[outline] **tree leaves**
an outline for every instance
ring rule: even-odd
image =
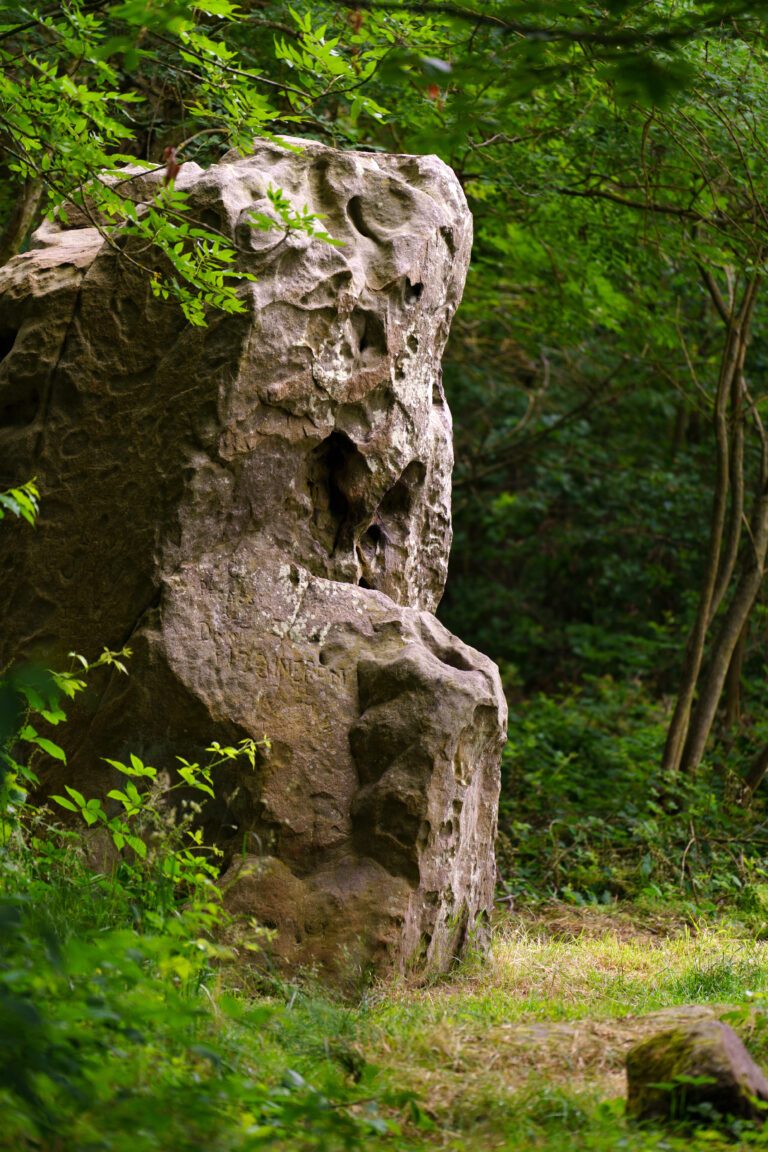
[[[4,518],[8,512],[24,519],[32,526],[36,525],[39,508],[39,502],[40,494],[34,478],[22,485],[0,492],[0,521]]]

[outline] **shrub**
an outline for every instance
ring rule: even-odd
[[[761,799],[745,810],[733,801],[729,778],[711,764],[695,779],[663,777],[659,767],[667,727],[664,706],[653,699],[641,683],[616,681],[609,676],[585,679],[584,684],[559,695],[538,694],[517,706],[510,718],[510,738],[504,753],[499,858],[502,878],[510,894],[559,897],[576,902],[610,902],[620,898],[675,898],[707,903],[725,898],[746,900],[764,878],[765,810]]]

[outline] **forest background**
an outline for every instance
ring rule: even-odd
[[[442,618],[450,628],[499,662],[511,707],[498,851],[501,898],[516,902],[556,897],[574,904],[674,903],[693,917],[727,904],[758,920],[768,908],[767,827],[761,783],[768,764],[768,695],[765,649],[768,610],[763,585],[768,536],[767,344],[768,150],[761,127],[768,112],[768,44],[760,4],[614,1],[610,3],[404,0],[322,3],[74,0],[66,4],[0,6],[0,262],[23,250],[45,212],[84,209],[114,244],[119,230],[144,236],[154,255],[146,264],[156,292],[200,325],[211,308],[240,309],[235,255],[220,234],[193,229],[172,178],[149,214],[138,219],[96,174],[139,160],[173,174],[186,159],[207,164],[258,135],[304,136],[338,147],[439,154],[458,174],[475,218],[475,255],[443,368],[455,424],[454,547]],[[30,833],[21,814],[36,755],[57,755],[56,744],[29,712],[49,723],[82,683],[72,671],[48,685],[46,699],[4,670],[5,700],[23,700],[24,728],[12,706],[3,712],[5,838],[39,885],[53,882],[40,866],[41,844],[52,861],[65,849]],[[0,463],[1,510],[17,516],[1,530],[34,530],[39,494]],[[163,934],[177,883],[196,886],[194,857],[175,844],[168,906],[153,907]],[[39,1084],[19,1080],[12,1055],[5,1071],[33,1114],[42,1108]],[[287,205],[284,226],[319,233],[323,222]],[[150,876],[137,869],[126,902],[148,899]],[[266,1095],[280,1128],[291,1099]],[[9,924],[23,925],[16,894],[6,910]],[[19,953],[37,946],[19,926]],[[346,1113],[355,1146],[357,1113]]]

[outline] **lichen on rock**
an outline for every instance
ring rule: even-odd
[[[680,1023],[674,1028],[660,1032],[635,1046],[628,1052],[626,1060],[628,1089],[627,1114],[638,1120],[666,1120],[686,1124],[706,1122],[710,1124],[730,1118],[743,1118],[763,1123],[768,1102],[768,1080],[731,1027],[720,1020],[697,1020]]]
[[[245,157],[233,153],[206,171],[186,165],[180,175],[193,214],[236,242],[242,269],[254,274],[244,315],[212,315],[205,329],[189,327],[176,307],[154,297],[141,273],[92,227],[45,225],[32,248],[0,271],[3,358],[0,364],[0,456],[9,481],[37,474],[45,497],[37,533],[3,533],[2,636],[0,664],[21,656],[52,661],[70,649],[91,653],[130,642],[135,652],[128,680],[116,678],[74,716],[64,739],[81,789],[104,793],[110,785],[102,758],[136,752],[152,763],[195,754],[213,739],[271,738],[255,772],[233,769],[220,777],[217,800],[205,813],[206,832],[238,865],[224,878],[230,903],[275,927],[275,956],[291,968],[318,964],[329,974],[408,966],[441,971],[483,930],[494,892],[493,852],[505,707],[497,672],[491,662],[450,635],[432,615],[443,591],[450,543],[451,422],[440,379],[440,357],[462,292],[471,243],[471,219],[456,177],[438,158],[340,152],[309,142],[298,149],[264,141]],[[255,231],[248,217],[267,208],[270,185],[325,217],[325,228],[344,244],[335,248],[306,235]],[[155,177],[144,175],[132,194],[151,198]]]

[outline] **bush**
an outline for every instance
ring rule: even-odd
[[[277,1000],[251,999],[226,992],[226,965],[238,956],[216,940],[227,919],[216,882],[216,859],[206,854],[191,821],[164,821],[161,795],[139,792],[132,778],[146,776],[154,787],[159,776],[132,757],[128,785],[117,800],[123,815],[114,818],[70,787],[63,806],[79,810],[87,826],[104,825],[117,847],[110,875],[96,874],[89,865],[85,833],[55,825],[46,809],[17,801],[0,843],[0,1108],[3,1118],[0,1147],[62,1149],[72,1152],[192,1152],[278,1146],[293,1149],[342,1149],[375,1146],[380,1137],[399,1147],[399,1127],[381,1113],[381,1104],[401,1108],[408,1095],[388,1094],[374,1085],[376,1069],[335,1058],[341,1011],[329,1006],[321,1022],[317,1009],[293,1005],[287,1047],[281,1035],[287,1011]],[[185,784],[192,774],[208,789],[211,771],[186,764]],[[149,850],[136,836],[149,834]]]
[[[696,779],[665,779],[659,769],[667,722],[664,706],[652,699],[641,683],[588,677],[582,686],[556,696],[540,694],[517,706],[510,718],[510,738],[504,753],[499,862],[504,883],[510,894],[559,897],[576,902],[609,902],[622,898],[681,898],[705,903],[727,898],[747,901],[765,875],[763,852],[766,841],[764,803],[757,799],[749,810],[739,807],[730,795],[729,778],[709,764]]]

